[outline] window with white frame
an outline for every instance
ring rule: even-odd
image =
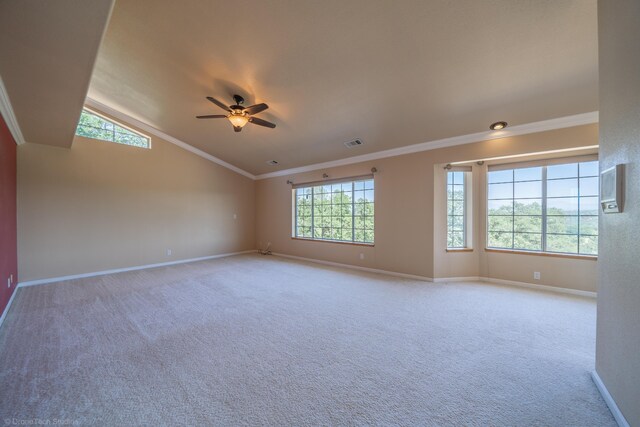
[[[295,186],[294,191],[294,214],[293,235],[298,238],[373,244],[374,240],[374,181],[372,175],[363,178],[346,181],[337,181]]]
[[[467,207],[468,209],[468,176],[469,172],[462,170],[449,170],[447,173],[447,249],[460,249],[467,248],[469,243],[467,238],[468,230]]]
[[[582,159],[556,160],[532,164],[489,167],[488,178],[487,223],[487,248],[588,255],[597,255],[598,245],[598,207],[599,187],[598,160],[592,157]]]
[[[88,109],[83,109],[76,131],[76,135],[120,144],[143,148],[150,148],[150,138],[144,135],[127,128]]]

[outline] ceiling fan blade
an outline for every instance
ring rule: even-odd
[[[259,118],[254,117],[250,117],[248,121],[253,124],[257,125],[271,128],[275,128],[276,126],[275,124]]]
[[[212,97],[208,96],[206,98],[211,102],[218,106],[226,111],[231,112],[230,108],[221,102]]]
[[[199,116],[196,116],[196,118],[201,119],[218,118],[225,118],[228,116],[224,115],[203,115]]]
[[[267,104],[263,103],[253,105],[245,108],[245,112],[251,115],[253,115],[263,111],[269,108]]]

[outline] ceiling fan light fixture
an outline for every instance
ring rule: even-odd
[[[254,116],[254,115],[263,111],[269,108],[267,104],[263,103],[258,104],[247,107],[243,107],[244,99],[238,95],[234,95],[233,97],[236,104],[228,106],[212,97],[209,96],[205,98],[212,103],[226,111],[226,114],[200,115],[195,117],[198,119],[214,119],[224,118],[228,119],[231,123],[235,132],[241,132],[242,128],[248,123],[259,126],[270,128],[275,128],[276,124],[270,122]]]
[[[240,128],[244,127],[247,123],[249,119],[249,117],[248,117],[242,113],[236,113],[234,112],[228,116],[229,121],[231,122],[234,127],[240,127]]]

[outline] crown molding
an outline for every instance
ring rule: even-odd
[[[85,104],[90,107],[112,116],[144,131],[208,160],[253,180],[257,179],[254,175],[248,172],[203,151],[189,144],[163,132],[150,125],[147,124],[124,113],[91,98],[87,97]]]
[[[454,146],[497,139],[583,125],[596,123],[600,120],[598,111],[585,113],[542,121],[513,126],[501,131],[487,131],[453,137],[430,141],[416,144],[337,160],[277,171],[256,176],[255,179],[259,180],[295,174],[374,160]]]
[[[18,145],[24,144],[26,142],[20,128],[11,105],[10,99],[3,82],[3,81],[0,75],[0,113],[4,119],[15,141]]]

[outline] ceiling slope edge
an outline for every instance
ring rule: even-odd
[[[136,127],[144,131],[208,160],[253,180],[255,180],[256,176],[225,161],[219,158],[209,154],[185,142],[163,132],[154,127],[132,117],[124,113],[91,98],[86,98],[86,105],[110,115],[126,123]]]

